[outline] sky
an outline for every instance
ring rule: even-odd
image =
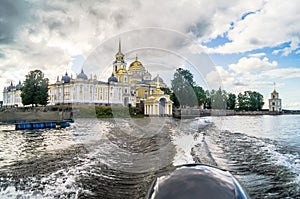
[[[67,72],[75,77],[83,68],[87,76],[96,75],[98,79],[106,81],[112,69],[111,65],[118,48],[118,40],[122,41],[122,50],[128,65],[135,59],[136,55],[153,76],[159,74],[169,83],[176,68],[181,67],[187,68],[192,72],[197,83],[207,89],[221,88],[225,90],[236,94],[249,90],[260,92],[264,97],[266,106],[275,87],[283,101],[283,109],[300,109],[300,68],[299,64],[300,58],[300,0],[281,1],[277,0],[175,0],[156,1],[126,0],[50,0],[0,0],[0,91],[12,81],[14,85],[24,80],[29,71],[36,69],[42,70],[52,83]]]

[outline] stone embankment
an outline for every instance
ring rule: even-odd
[[[42,112],[38,111],[26,112],[21,112],[13,111],[15,112],[7,111],[3,111],[5,112],[0,112],[0,122],[5,123],[20,123],[26,121],[61,121],[65,119],[69,119],[70,117],[70,112],[64,112],[63,115],[61,111],[56,111]]]
[[[177,118],[189,118],[194,117],[213,116],[225,116],[244,115],[254,115],[252,116],[259,115],[279,115],[283,113],[279,112],[261,111],[239,111],[229,110],[209,109],[201,109],[191,108],[188,108],[184,109],[178,109],[174,110],[173,116]]]

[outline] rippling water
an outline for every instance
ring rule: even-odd
[[[228,117],[214,117],[180,120],[168,118],[120,119],[77,119],[71,127],[63,129],[30,131],[14,131],[12,126],[0,126],[0,198],[51,198],[55,197],[68,198],[143,198],[154,177],[158,176],[171,169],[175,165],[198,162],[203,164],[214,165],[231,171],[241,182],[253,198],[299,198],[300,166],[300,116],[286,116]]]

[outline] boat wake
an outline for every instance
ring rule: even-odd
[[[14,132],[14,140],[18,140],[25,145],[11,159],[0,160],[0,192],[1,198],[35,197],[42,198],[143,198],[147,192],[152,180],[182,164],[199,163],[217,167],[230,171],[241,183],[252,198],[300,198],[300,154],[298,149],[289,147],[282,142],[269,139],[250,136],[244,133],[236,133],[226,130],[221,130],[208,118],[202,118],[181,120],[153,118],[151,121],[146,119],[129,120],[125,119],[107,120],[88,119],[79,121],[68,129],[61,130],[57,132],[44,130],[38,134],[33,134]]]
[[[300,176],[300,158],[299,151],[281,144],[273,140],[269,139],[252,137],[242,133],[235,133],[225,130],[219,130],[213,123],[210,127],[200,131],[203,137],[200,143],[193,146],[191,150],[194,159],[196,163],[201,163],[222,168],[228,170],[240,180],[244,187],[248,190],[249,194],[252,198],[295,198],[300,197]]]

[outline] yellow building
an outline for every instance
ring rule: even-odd
[[[171,101],[169,96],[164,94],[160,89],[160,87],[166,87],[166,85],[163,81],[163,79],[158,76],[152,79],[152,75],[148,71],[144,65],[139,61],[137,55],[135,60],[131,63],[127,70],[127,64],[125,61],[125,56],[122,52],[121,47],[121,41],[119,41],[118,51],[115,56],[115,60],[112,64],[112,75],[105,81],[101,81],[97,80],[97,76],[91,74],[89,79],[83,70],[73,78],[73,75],[69,76],[67,72],[60,78],[58,75],[56,82],[49,85],[49,91],[48,89],[49,98],[48,105],[65,104],[86,104],[109,105],[113,105],[126,106],[130,105],[134,107],[138,104],[142,105],[147,101],[147,106],[150,105],[147,109],[147,115],[171,115],[172,111]],[[21,84],[19,81],[19,85],[15,86],[11,83],[9,87],[5,88],[3,93],[4,105],[17,105],[22,106],[20,94],[21,94]],[[157,109],[154,108],[158,105]]]
[[[148,96],[144,104],[144,113],[145,115],[154,116],[171,116],[172,114],[172,106],[173,102],[170,100],[170,96],[165,94],[164,93],[160,88],[159,80],[159,76],[157,74],[157,83],[156,88],[149,97]]]
[[[134,96],[136,100],[136,104],[143,103],[152,93],[156,88],[156,82],[159,82],[159,86],[162,87],[166,87],[166,85],[163,80],[163,79],[158,76],[153,79],[151,73],[150,74],[144,65],[143,65],[141,61],[139,61],[138,57],[136,54],[136,59],[129,66],[127,71],[126,67],[125,56],[122,52],[121,49],[121,42],[119,39],[119,47],[118,51],[116,55],[116,59],[113,63],[113,73],[116,78],[118,83],[121,84],[129,84],[130,86],[130,94]]]

